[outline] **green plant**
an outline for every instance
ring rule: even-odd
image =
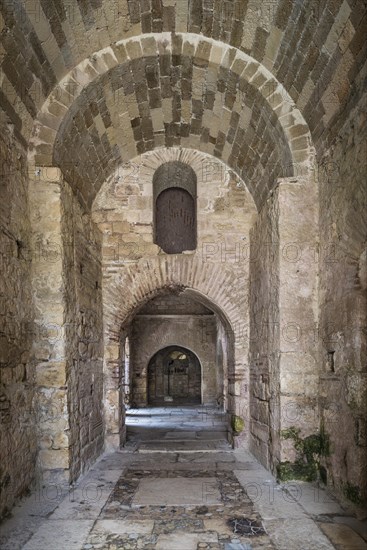
[[[310,435],[302,439],[300,436],[300,429],[292,426],[280,432],[283,439],[292,439],[294,443],[294,447],[297,452],[297,457],[294,463],[288,461],[279,463],[277,467],[277,476],[279,480],[286,481],[291,479],[295,479],[307,481],[314,481],[319,477],[321,468],[320,461],[321,457],[329,456],[330,452],[329,438],[322,425],[319,433]]]
[[[231,417],[231,426],[235,435],[237,435],[243,431],[244,427],[244,420],[240,417],[236,415],[233,414]]]
[[[360,490],[358,486],[353,485],[349,482],[347,482],[342,486],[342,490],[347,499],[354,503],[355,504],[361,506],[364,504],[363,500],[360,495]]]

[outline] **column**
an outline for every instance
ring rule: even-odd
[[[32,229],[31,245],[32,253],[32,285],[34,304],[34,329],[32,355],[35,368],[38,404],[39,454],[39,467],[45,477],[69,480],[69,424],[67,400],[67,374],[65,348],[64,317],[65,313],[63,267],[64,256],[61,225],[62,210],[61,205],[61,190],[62,178],[61,171],[54,167],[42,167],[31,170],[29,181],[30,210]]]

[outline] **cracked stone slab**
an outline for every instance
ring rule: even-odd
[[[315,516],[325,514],[343,515],[344,511],[340,505],[332,495],[330,492],[316,485],[312,485],[309,483],[297,481],[298,496],[297,501],[308,514]],[[286,483],[282,485],[287,489],[287,486],[291,485],[295,485],[295,483],[291,484]]]
[[[296,495],[287,492],[277,483],[275,479],[269,479],[269,472],[264,475],[258,471],[241,471],[235,470],[234,473],[251,500],[259,511],[263,519],[269,520],[298,519],[307,518],[307,514],[294,498],[299,498],[300,492]],[[298,489],[298,484],[294,486]]]
[[[91,519],[97,516],[105,505],[121,474],[121,470],[106,470],[103,474],[99,471],[90,471],[87,476],[79,482],[76,488],[69,488],[68,494],[60,503],[51,516],[51,519]]]

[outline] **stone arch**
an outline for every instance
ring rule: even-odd
[[[198,359],[200,363],[201,363],[199,355],[193,348],[192,350],[192,346],[186,345],[184,346],[180,344],[169,343],[165,343],[162,345],[161,343],[157,343],[157,344],[154,349],[147,357],[147,364],[150,364],[149,363],[158,352],[164,349],[174,347],[185,349],[195,355]]]
[[[129,324],[140,307],[161,293],[174,292],[183,293],[209,307],[218,317],[222,323],[228,337],[229,346],[228,377],[228,411],[235,413],[242,407],[243,414],[247,419],[248,407],[247,328],[243,326],[243,312],[246,305],[246,296],[241,300],[234,300],[227,284],[225,274],[219,274],[214,264],[204,263],[193,257],[183,259],[179,256],[160,256],[151,259],[139,261],[126,270],[123,276],[111,277],[105,284],[105,346],[106,350],[104,366],[105,396],[106,448],[117,448],[125,437],[123,412],[120,405],[123,399],[119,382],[120,356],[120,335]]]
[[[143,152],[159,146],[183,145],[207,152],[223,159],[248,185],[258,206],[263,202],[277,177],[296,175],[310,176],[313,168],[313,148],[309,129],[302,115],[285,89],[263,65],[238,49],[214,40],[187,33],[163,33],[140,36],[121,41],[90,56],[71,71],[57,85],[44,104],[35,122],[29,150],[31,165],[49,166],[58,164],[84,205],[90,207],[96,192],[116,166]],[[147,94],[148,80],[155,81],[154,66],[180,58],[191,59],[197,74],[201,74],[207,95],[205,100],[211,109],[202,107],[196,90],[191,91],[191,99],[184,105],[188,110],[181,124],[176,123],[171,103],[147,110],[144,126],[134,126],[140,117],[136,94]],[[147,75],[142,77],[138,87],[132,94],[131,81],[125,78],[133,69],[139,73],[141,64],[149,69]],[[123,103],[124,109],[122,119],[116,117],[110,104],[114,85],[119,94],[118,114]],[[63,143],[63,135],[78,136],[78,130],[73,130],[75,123],[81,127],[81,142]],[[84,146],[90,164],[70,155],[72,150],[82,151]],[[225,108],[219,110],[224,114],[221,121],[215,113],[215,102],[221,101],[222,94]],[[96,105],[99,97],[101,105],[91,112],[81,109],[82,101]],[[213,115],[222,128],[210,134],[214,125]],[[244,107],[246,100],[250,106],[263,105],[264,109]],[[108,87],[109,95],[102,92],[103,86]],[[189,79],[199,82],[190,72]],[[98,161],[102,169],[96,171]],[[196,108],[200,113],[193,117]],[[151,66],[154,73],[148,75]],[[181,89],[180,97],[186,97]],[[82,166],[83,177],[79,174]]]
[[[180,399],[178,394],[179,401],[175,404],[185,403],[185,401],[189,404],[201,404],[203,399],[202,392],[202,365],[198,354],[193,350],[179,344],[172,344],[167,346],[162,346],[152,354],[147,363],[147,395],[148,405],[152,405],[159,404],[160,399],[157,395],[156,381],[153,372],[157,367],[156,359],[159,355],[162,359],[175,350],[180,351],[191,358],[193,360],[191,365],[187,364],[191,372],[188,372],[187,378],[192,377],[196,378],[196,387],[191,388],[187,387],[187,395],[182,396],[185,400]],[[172,397],[174,403],[174,397],[171,385],[174,385],[170,379],[170,372],[162,372],[161,374],[168,376],[167,387],[160,388],[160,393],[167,393],[167,397]],[[166,371],[168,365],[165,365],[164,371]],[[167,405],[173,402],[168,401]]]

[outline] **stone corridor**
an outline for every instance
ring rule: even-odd
[[[316,483],[296,482],[280,484],[245,450],[233,450],[226,440],[226,421],[224,413],[206,407],[162,408],[130,409],[127,416],[128,438],[125,448],[120,451],[103,455],[90,471],[73,486],[50,484],[34,487],[30,495],[14,509],[12,517],[4,522],[0,531],[0,546],[2,550],[203,550],[256,550],[362,550],[367,548],[367,524],[356,519],[349,510],[342,507],[332,495]]]
[[[207,549],[361,550],[366,547],[367,489],[367,121],[367,0],[0,0],[0,506],[1,550]]]

